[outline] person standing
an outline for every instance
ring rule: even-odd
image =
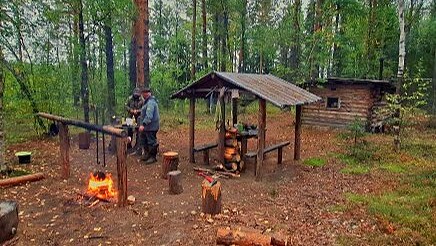
[[[125,107],[127,111],[128,117],[133,118],[134,118],[137,123],[138,119],[141,112],[141,109],[144,103],[144,99],[141,96],[141,91],[139,88],[135,88],[133,91],[132,95],[128,98],[125,104]],[[133,130],[130,126],[128,129],[128,135],[132,140],[133,138]],[[128,150],[132,149],[132,146],[130,141],[127,146]],[[136,142],[135,146],[139,145],[138,144],[138,132],[136,135]]]
[[[159,110],[158,106],[157,101],[154,96],[152,96],[150,88],[143,88],[141,91],[142,96],[144,99],[144,104],[141,110],[139,131],[142,145],[144,149],[143,154],[141,157],[141,160],[145,161],[145,164],[151,164],[157,161],[156,157],[158,152],[158,146],[157,133],[159,129],[160,125],[160,121]]]

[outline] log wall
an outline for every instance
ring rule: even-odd
[[[332,86],[328,85],[324,88],[319,88],[313,87],[308,90],[324,99],[319,102],[303,106],[303,115],[302,119],[304,124],[325,126],[344,127],[353,122],[356,117],[366,122],[367,122],[370,116],[370,111],[374,101],[374,94],[369,85],[359,85],[355,84],[339,85],[340,84]],[[327,108],[326,105],[327,97],[339,97],[340,105],[339,109],[335,109]],[[332,91],[332,87],[337,89],[333,90]]]

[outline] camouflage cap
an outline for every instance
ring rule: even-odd
[[[139,97],[141,93],[141,89],[139,88],[135,88],[133,91],[133,95],[139,95]]]

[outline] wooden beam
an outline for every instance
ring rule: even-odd
[[[127,145],[128,139],[126,138],[118,138],[116,139],[117,149],[117,181],[118,187],[117,185],[118,191],[118,205],[119,207],[123,207],[127,205],[127,166],[126,162],[127,156]]]
[[[238,98],[232,98],[232,118],[233,126],[238,123]]]
[[[255,174],[256,176],[256,180],[258,181],[262,179],[262,168],[264,157],[265,140],[266,118],[266,103],[265,99],[260,98],[259,101],[258,122],[258,150],[257,155],[256,170]]]
[[[224,95],[223,95],[219,98],[221,109],[221,122],[219,130],[218,149],[218,153],[219,157],[218,158],[221,163],[224,164],[224,160],[225,144],[225,135],[226,131],[225,126],[225,104]]]
[[[57,125],[59,125],[59,131],[60,151],[60,162],[62,165],[62,176],[64,179],[68,179],[70,175],[70,170],[69,151],[70,145],[69,132],[68,125],[61,122]]]
[[[83,121],[66,118],[50,114],[39,112],[41,113],[37,113],[37,116],[51,120],[61,122],[67,125],[72,125],[90,130],[102,132],[110,135],[114,135],[118,137],[127,137],[127,131],[113,127],[114,126],[101,125],[97,125],[88,123]]]
[[[295,134],[294,153],[294,160],[300,160],[300,156],[301,138],[301,125],[302,105],[296,105],[296,111],[295,130]]]
[[[189,160],[191,163],[195,163],[194,153],[195,133],[195,98],[193,94],[192,97],[190,99],[189,118],[190,123],[189,132]]]

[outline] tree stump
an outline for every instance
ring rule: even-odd
[[[89,149],[90,145],[90,140],[91,136],[89,131],[87,131],[79,133],[79,149]]]
[[[221,213],[221,185],[219,181],[217,181],[212,187],[210,184],[207,180],[203,180],[202,187],[202,212],[206,214],[210,214],[213,215]]]
[[[17,231],[18,225],[18,205],[16,202],[12,201],[2,201],[4,202],[0,202],[0,244],[12,238],[13,238]]]
[[[163,155],[162,168],[162,172],[161,176],[163,179],[167,179],[168,177],[168,172],[177,170],[178,168],[179,161],[179,157],[177,152],[165,152]]]
[[[172,171],[168,172],[169,188],[169,192],[172,194],[179,194],[183,192],[182,182],[182,177],[180,169],[175,171]]]

